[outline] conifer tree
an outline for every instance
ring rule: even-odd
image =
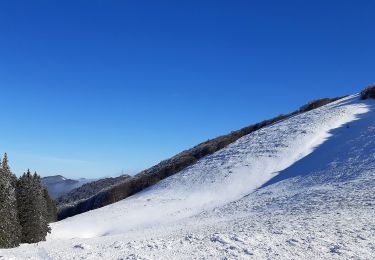
[[[50,197],[46,188],[44,188],[43,191],[44,198],[46,202],[47,210],[47,219],[48,223],[54,222],[57,221],[57,209],[55,201]]]
[[[8,163],[7,155],[5,153],[3,162],[0,168],[0,248],[5,248],[14,247],[19,245],[21,232],[21,228],[18,221],[17,206],[15,187],[16,183],[16,177],[10,170]]]
[[[9,177],[10,177],[12,185],[15,189],[16,186],[17,178],[15,174],[12,173],[10,167],[8,163],[8,158],[7,153],[4,153],[4,156],[1,164],[1,168],[6,172],[7,172]]]
[[[32,174],[29,170],[21,176],[17,184],[17,198],[19,219],[22,229],[21,242],[26,243],[33,243],[38,242],[44,240],[47,234],[50,230],[48,223],[47,204],[44,195],[43,189],[40,178],[36,173]]]
[[[4,157],[2,163],[2,168],[5,170],[10,170],[10,168],[8,164],[8,157],[6,152],[4,155]]]
[[[45,240],[46,235],[50,230],[48,223],[56,221],[57,217],[57,211],[55,203],[49,196],[47,191],[42,185],[40,177],[37,173],[31,174],[30,169],[18,179],[11,171],[8,162],[8,160],[6,152],[3,159],[0,163],[0,248],[5,248],[18,246],[20,242],[27,243],[33,243]]]

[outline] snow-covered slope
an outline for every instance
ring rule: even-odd
[[[375,205],[375,104],[374,100],[362,101],[355,95],[283,121],[245,136],[221,151],[204,158],[192,166],[148,189],[120,202],[55,223],[47,241],[38,245],[23,245],[19,248],[0,252],[5,257],[45,259],[49,257],[53,259],[81,258],[94,259],[138,259],[223,258],[328,258],[357,258],[370,259],[375,256]]]

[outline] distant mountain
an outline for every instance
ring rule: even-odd
[[[43,177],[42,180],[43,185],[46,187],[50,195],[53,199],[56,199],[72,190],[92,181],[94,181],[92,179],[88,179],[82,178],[76,180],[72,179],[65,178],[65,177],[61,175],[57,175],[55,176],[51,176]]]
[[[105,191],[109,189],[114,185],[122,182],[132,177],[126,174],[122,175],[117,177],[110,177],[96,180],[88,183],[84,183],[84,184],[77,187],[64,194],[57,199],[58,207],[63,208],[69,206],[74,205],[83,200],[89,199],[91,197],[101,192]]]

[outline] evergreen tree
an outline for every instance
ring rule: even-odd
[[[0,248],[5,248],[14,247],[19,245],[21,232],[21,228],[18,221],[17,206],[15,187],[17,178],[10,170],[8,163],[7,155],[5,153],[3,162],[0,168]]]
[[[8,157],[6,152],[4,155],[4,157],[2,163],[2,168],[7,171],[9,170],[10,172],[10,168],[8,164]]]
[[[46,188],[44,188],[43,191],[44,198],[46,202],[47,210],[47,219],[48,223],[54,222],[57,221],[57,209],[55,201],[50,197]]]
[[[19,179],[17,185],[17,199],[19,219],[22,229],[21,242],[26,243],[33,243],[45,240],[45,238],[50,229],[48,225],[47,203],[45,199],[44,193],[40,178],[36,173],[31,174],[29,169],[26,174],[25,172]]]
[[[40,177],[37,173],[31,174],[30,169],[17,180],[16,176],[11,172],[6,152],[3,159],[0,163],[0,248],[5,248],[18,246],[20,242],[27,243],[33,243],[45,240],[46,235],[50,230],[48,223],[56,221],[57,217],[57,211],[55,203],[49,196],[48,192],[42,185]]]
[[[1,164],[1,168],[7,173],[9,178],[11,179],[11,183],[13,187],[16,187],[17,177],[12,173],[8,163],[8,157],[6,152],[4,155],[4,157]]]
[[[2,162],[1,166],[5,172],[6,171],[11,172],[10,169],[8,162],[8,154],[6,153],[4,153],[3,164]]]

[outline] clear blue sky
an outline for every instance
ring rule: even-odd
[[[8,152],[12,169],[19,174],[29,167],[43,175],[62,174],[68,177],[98,177],[118,174],[122,171],[135,173],[200,142],[242,127],[254,122],[293,110],[311,99],[355,93],[368,84],[375,81],[375,1],[198,1],[31,1],[5,0],[0,2],[0,85],[1,91],[0,152]]]

